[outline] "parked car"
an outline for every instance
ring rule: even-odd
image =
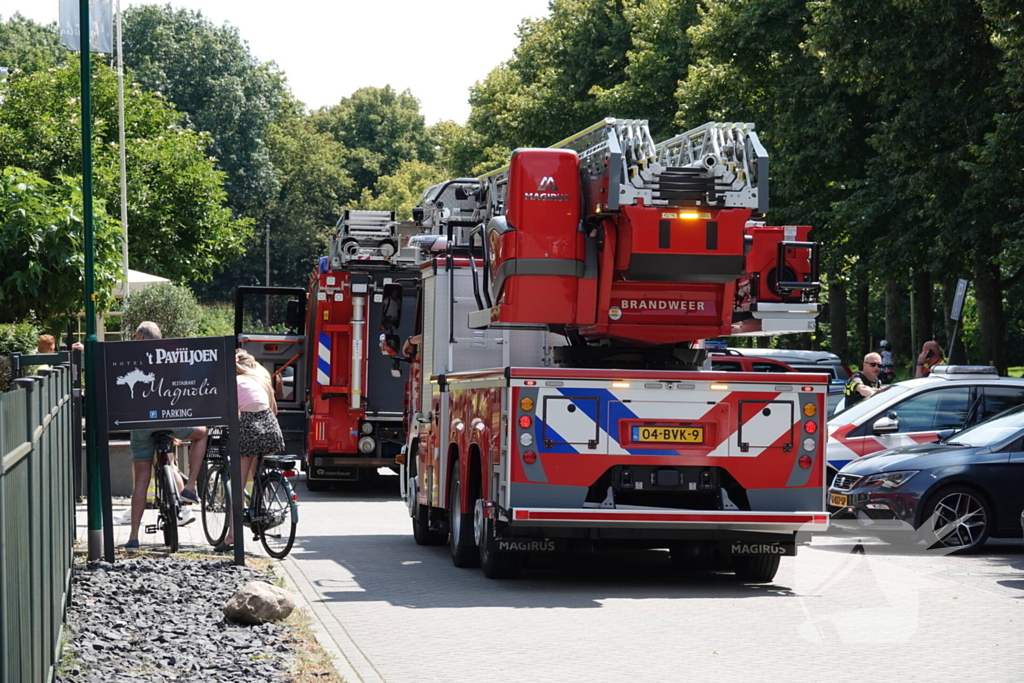
[[[836,476],[829,490],[829,503],[847,512],[879,521],[864,529],[873,529],[883,539],[896,535],[915,534],[943,546],[961,551],[979,547],[991,536],[1019,536],[1021,530],[1018,525],[1024,512],[1024,405],[1019,405],[988,420],[955,432],[938,442],[900,447],[865,456],[847,464]]]
[[[727,356],[755,356],[763,359],[781,362],[800,372],[823,372],[829,375],[831,382],[844,384],[852,374],[850,370],[842,361],[838,355],[829,352],[786,349],[736,348],[730,347],[726,349]]]
[[[830,477],[852,460],[896,447],[936,441],[938,431],[949,429],[963,429],[1017,405],[1024,404],[1024,378],[999,377],[995,368],[987,366],[937,366],[927,378],[908,380],[891,385],[875,395],[831,417],[828,422],[828,440],[826,451]]]

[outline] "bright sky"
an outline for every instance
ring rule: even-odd
[[[206,18],[219,25],[226,22],[236,27],[259,61],[275,61],[286,74],[294,94],[311,109],[333,104],[361,87],[391,85],[399,91],[409,89],[420,101],[428,125],[447,118],[463,124],[469,113],[468,88],[486,76],[491,69],[510,58],[518,42],[515,33],[520,19],[546,17],[548,0],[475,1],[455,0],[359,0],[171,0],[172,6],[201,11]],[[4,21],[16,12],[41,23],[57,22],[59,0],[0,0],[0,16]],[[123,6],[164,3],[121,0]]]

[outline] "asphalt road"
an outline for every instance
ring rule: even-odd
[[[573,558],[531,566],[518,581],[489,581],[476,569],[455,569],[445,547],[418,547],[412,540],[410,522],[393,476],[374,483],[326,493],[309,493],[299,481],[300,520],[295,550],[284,566],[340,652],[340,668],[347,681],[427,682],[472,681],[738,681],[949,680],[966,676],[983,681],[1024,681],[1024,541],[990,541],[982,553],[967,557],[911,553],[869,540],[817,538],[795,558],[785,558],[772,585],[745,585],[729,574],[682,575],[671,567],[666,553],[657,551]]]

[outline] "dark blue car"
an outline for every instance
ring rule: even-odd
[[[891,449],[850,462],[836,475],[829,490],[829,502],[841,508],[835,515],[838,519],[855,517],[872,521],[871,528],[882,538],[905,529],[940,545],[962,551],[980,547],[988,537],[1021,537],[1024,509],[1024,406],[1019,406],[966,429],[948,435],[940,442]]]

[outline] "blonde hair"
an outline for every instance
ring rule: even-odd
[[[253,356],[247,352],[241,349],[236,349],[236,374],[250,377],[259,383],[267,393],[269,406],[275,415],[278,411],[277,404],[269,372],[263,366],[257,362]]]

